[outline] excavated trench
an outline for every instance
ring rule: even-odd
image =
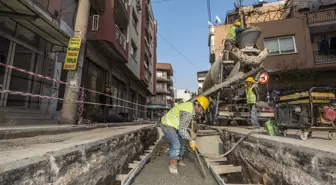
[[[82,133],[78,132],[18,139],[0,140],[0,184],[7,185],[43,185],[48,184],[59,185],[63,184],[78,185],[84,184],[91,185],[180,185],[253,184],[278,185],[333,185],[336,180],[336,152],[332,147],[336,144],[322,140],[313,141],[313,146],[309,148],[307,143],[290,143],[296,140],[288,138],[271,137],[260,134],[248,136],[229,154],[224,158],[214,161],[209,158],[205,157],[203,163],[207,179],[203,179],[200,167],[193,152],[187,152],[184,160],[187,165],[186,167],[179,167],[179,176],[169,174],[167,167],[167,156],[168,144],[164,139],[160,139],[162,135],[155,125],[139,125],[112,128],[103,128],[87,131]],[[208,130],[214,131],[212,127],[201,127],[204,135],[197,137],[200,141],[199,145],[201,153],[206,153],[210,154],[217,151],[220,155],[230,150],[237,142],[249,132],[245,129],[236,128],[224,129],[210,136]],[[215,140],[211,139],[213,135]]]

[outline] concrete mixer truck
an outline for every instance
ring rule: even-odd
[[[246,78],[251,77],[258,81],[260,73],[264,71],[263,62],[269,54],[269,50],[267,48],[260,50],[256,45],[256,43],[261,34],[261,30],[257,27],[251,27],[246,29],[235,37],[238,45],[228,50],[224,49],[223,53],[223,57],[215,61],[208,72],[204,81],[201,95],[207,96],[212,100],[208,110],[199,121],[206,122],[204,123],[214,125],[235,124],[244,125],[248,123],[249,117],[249,112],[245,98],[238,99],[234,97],[240,97],[245,91],[243,84]],[[265,121],[275,116],[272,109],[266,102],[258,102],[258,104],[263,106],[258,106],[258,117],[261,122]]]

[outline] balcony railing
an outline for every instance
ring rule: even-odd
[[[125,9],[128,10],[128,4],[127,0],[121,0],[122,3]]]
[[[116,27],[116,39],[119,44],[124,48],[125,51],[126,49],[126,38],[117,25],[115,25]]]
[[[307,13],[307,17],[308,21],[309,24],[323,22],[329,21],[336,20],[336,9],[332,9],[334,10],[327,10],[316,12]]]
[[[151,53],[147,47],[145,47],[145,53],[148,57],[149,61],[150,60],[152,56]]]
[[[318,51],[314,52],[314,58],[315,64],[336,64],[336,50],[329,50],[327,51]]]

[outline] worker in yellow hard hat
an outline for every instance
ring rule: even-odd
[[[246,90],[245,89],[246,97],[246,102],[249,108],[250,113],[250,117],[251,127],[250,125],[249,129],[259,129],[260,127],[258,120],[257,110],[257,106],[256,105],[258,101],[259,97],[258,96],[258,89],[256,85],[255,86],[255,81],[253,77],[248,77],[245,82],[245,86]]]
[[[177,166],[184,166],[186,165],[182,162],[182,158],[185,150],[185,145],[184,147],[185,140],[188,140],[190,146],[192,150],[197,150],[197,145],[194,140],[192,140],[188,131],[189,126],[192,122],[193,118],[197,113],[201,113],[207,110],[208,106],[209,106],[210,102],[208,98],[203,96],[198,96],[195,101],[191,102],[186,102],[178,105],[169,110],[170,111],[161,118],[161,127],[165,137],[168,141],[169,145],[168,160],[169,158],[169,166],[168,168],[170,173],[174,174],[178,174]]]
[[[227,35],[225,42],[225,50],[227,51],[231,51],[231,49],[237,45],[236,39],[236,35],[239,33],[243,32],[244,30],[245,29],[241,28],[241,22],[239,21],[235,21],[229,29]],[[227,58],[226,60],[228,60]],[[228,58],[228,55],[227,56]]]

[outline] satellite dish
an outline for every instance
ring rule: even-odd
[[[320,8],[321,4],[319,0],[310,0],[308,4],[310,12],[311,11],[318,11]]]

